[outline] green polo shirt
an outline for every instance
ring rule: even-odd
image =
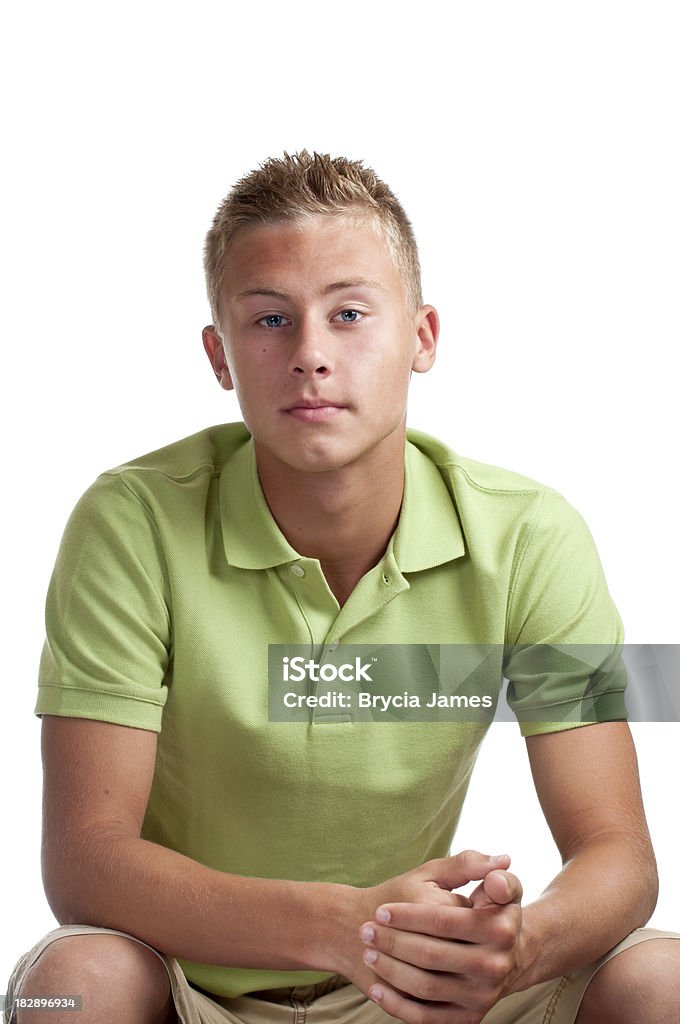
[[[101,475],[78,503],[67,525],[49,590],[36,713],[90,718],[159,732],[157,763],[141,835],[218,870],[251,876],[339,882],[368,887],[449,851],[486,722],[355,721],[345,710],[310,715],[306,721],[272,723],[268,718],[268,650],[270,644],[300,644],[314,654],[346,644],[501,645],[510,701],[525,735],[580,725],[577,713],[594,674],[572,670],[552,677],[531,659],[536,644],[621,644],[623,635],[590,533],[579,514],[556,492],[522,476],[458,456],[433,438],[410,430],[406,448],[404,497],[398,525],[381,562],[364,576],[340,609],[317,560],[300,556],[282,535],[269,511],[259,483],[252,441],[243,423],[216,426]],[[248,970],[180,961],[189,981],[222,997],[283,985],[308,984],[327,976],[319,973]],[[625,718],[621,672],[613,672],[605,717]]]

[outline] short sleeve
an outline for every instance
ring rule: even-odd
[[[518,551],[508,610],[504,672],[508,682],[507,698],[525,736],[607,720],[625,719],[626,669],[622,659],[623,625],[610,595],[592,535],[580,514],[557,493],[547,489],[542,495],[536,516],[525,536],[523,548]]]
[[[166,698],[171,632],[167,575],[157,531],[147,508],[119,473],[102,475],[80,499],[66,526],[49,587],[46,605],[46,640],[41,657],[36,715],[47,714],[94,719],[159,732]]]

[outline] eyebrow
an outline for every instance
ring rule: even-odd
[[[385,288],[380,282],[366,278],[351,278],[331,283],[325,288],[321,294],[325,296],[337,291],[360,287],[366,287],[386,292]],[[236,299],[240,300],[250,296],[259,295],[269,296],[283,300],[287,300],[291,297],[285,293],[275,289],[255,287],[244,291],[236,295]]]

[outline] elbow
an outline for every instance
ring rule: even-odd
[[[50,908],[59,925],[87,924],[92,923],[84,919],[82,911],[77,900],[71,892],[68,880],[57,872],[47,870],[43,862],[42,878],[45,895]]]
[[[659,892],[659,881],[656,860],[652,850],[647,866],[644,889],[642,894],[640,920],[638,927],[642,927],[647,924],[653,913],[657,904]]]
[[[72,844],[67,849],[66,844],[56,849],[54,844],[43,842],[41,862],[43,888],[47,901],[54,916],[60,925],[87,924],[96,925],[96,908],[93,904],[92,894],[97,892],[98,886],[93,885],[93,856],[76,844]]]
[[[629,880],[635,879],[637,883],[636,888],[631,890],[637,893],[636,917],[634,927],[644,927],[651,917],[656,907],[659,893],[659,881],[657,863],[651,839],[646,828],[636,835],[628,834],[625,838],[623,846],[619,846],[619,851],[629,850],[627,876]]]
[[[41,862],[43,886],[49,906],[60,925],[85,924],[100,927],[119,927],[120,907],[125,901],[122,865],[125,859],[122,854],[122,846],[127,846],[129,837],[121,835],[117,829],[108,831],[87,829],[84,833],[69,835],[70,842],[43,841]]]

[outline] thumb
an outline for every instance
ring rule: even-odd
[[[523,892],[521,884],[516,876],[504,870],[495,870],[486,875],[481,885],[477,887],[471,895],[472,906],[476,909],[493,906],[506,905],[514,903],[521,903]]]
[[[461,887],[472,881],[477,881],[485,878],[492,871],[509,867],[510,857],[505,854],[497,856],[490,856],[474,850],[467,850],[449,857],[436,859],[428,862],[422,867],[427,870],[428,880],[433,881],[442,888],[450,890]]]

